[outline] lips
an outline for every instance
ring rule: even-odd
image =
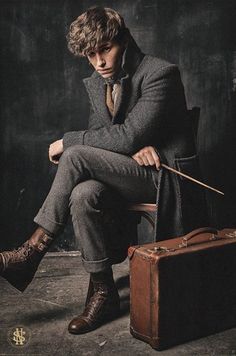
[[[101,74],[105,74],[111,72],[111,68],[103,70],[99,70],[97,71]]]

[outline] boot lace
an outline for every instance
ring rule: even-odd
[[[4,266],[4,270],[8,267],[9,263],[14,263],[21,262],[25,260],[31,255],[33,248],[28,242],[25,242],[23,245],[16,249],[14,249],[11,251],[6,251],[6,252],[1,254],[3,258]]]

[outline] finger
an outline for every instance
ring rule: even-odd
[[[141,159],[137,156],[135,155],[131,157],[138,163],[138,164],[142,166],[144,164],[142,160],[143,159]]]
[[[141,157],[139,158],[144,162],[142,163],[146,166],[150,165],[149,164],[148,160],[146,156],[147,154],[146,153],[142,153]]]
[[[53,156],[55,154],[53,149],[51,148],[50,147],[49,152],[50,156]]]
[[[57,164],[59,163],[59,161],[52,157],[49,158],[52,163]]]
[[[152,156],[154,160],[156,167],[157,171],[158,170],[160,169],[160,159],[158,155],[154,149],[152,152]]]
[[[55,162],[53,161],[58,161],[58,158],[57,160],[56,155],[54,151],[52,151],[49,153],[50,161]]]
[[[49,155],[49,161],[53,163],[55,163],[55,159],[53,159],[53,157],[50,153]]]
[[[153,157],[151,152],[147,152],[146,157],[147,161],[148,159],[149,165],[153,166],[154,164],[155,166],[155,161]]]

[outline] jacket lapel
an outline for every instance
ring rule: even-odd
[[[113,118],[112,117],[112,122],[113,124],[117,123],[121,123],[124,119],[122,120],[122,116],[124,116],[127,109],[126,100],[128,96],[127,87],[128,89],[129,76],[127,75],[126,77],[122,78],[121,83],[121,87],[119,95],[117,99],[116,106]]]
[[[125,103],[125,99],[127,90],[126,90],[128,82],[128,75],[121,79],[121,90],[117,100],[115,111],[113,118],[112,119],[107,107],[106,102],[106,85],[103,79],[94,75],[94,77],[86,78],[83,81],[89,96],[90,100],[92,106],[94,111],[98,113],[99,117],[101,118],[105,125],[113,123],[117,123],[119,120],[120,113],[125,111],[121,109],[124,108]]]
[[[104,123],[105,125],[110,124],[111,124],[111,119],[110,114],[106,105],[106,86],[103,79],[99,76],[97,76],[95,72],[92,76],[83,80],[85,86],[87,90],[93,110],[98,113],[99,116]]]

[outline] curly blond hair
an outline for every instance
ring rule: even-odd
[[[90,51],[96,50],[102,43],[111,41],[115,41],[121,44],[128,37],[129,31],[125,25],[123,17],[119,13],[114,10],[110,8],[96,7],[92,7],[78,17],[70,26],[69,32],[66,37],[68,42],[68,47],[71,52],[76,56],[87,56]]]

